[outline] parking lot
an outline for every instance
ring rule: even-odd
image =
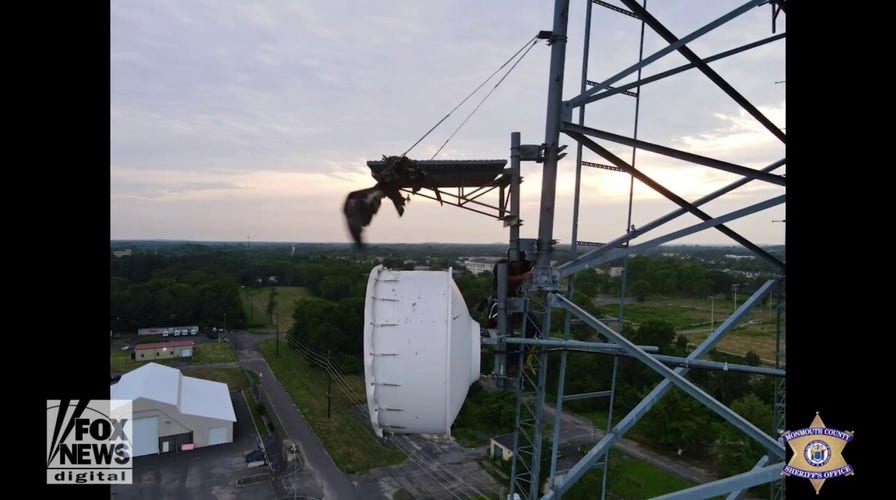
[[[268,500],[276,498],[269,474],[271,470],[266,466],[247,468],[244,455],[258,447],[258,439],[245,401],[239,392],[232,392],[231,396],[237,420],[233,430],[234,442],[201,448],[191,451],[136,457],[133,461],[133,485],[116,485],[112,487],[112,498],[117,500],[170,499],[189,499],[242,500]]]

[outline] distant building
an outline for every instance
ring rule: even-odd
[[[484,272],[492,272],[496,263],[500,260],[500,257],[469,257],[462,261],[463,266],[474,275],[478,275]]]
[[[607,275],[611,277],[621,277],[624,269],[623,267],[612,267],[607,270],[600,268],[595,268],[595,272]]]
[[[742,255],[730,254],[726,254],[725,257],[731,259],[737,260],[750,259],[755,259],[755,255]]]
[[[192,358],[194,342],[190,340],[183,340],[179,341],[142,344],[136,344],[134,352],[134,359],[138,361],[178,358]]]
[[[500,456],[502,460],[509,461],[513,455],[513,433],[503,434],[504,435],[495,436],[490,439],[489,456],[493,459],[497,458]]]
[[[118,258],[126,256],[131,256],[132,254],[132,250],[130,249],[126,249],[124,250],[117,250],[113,251],[113,256],[117,257]]]

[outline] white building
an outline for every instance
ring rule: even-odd
[[[463,264],[465,268],[475,275],[479,275],[483,272],[492,272],[496,263],[502,258],[499,257],[470,257],[463,260]]]
[[[135,456],[172,452],[218,444],[233,442],[233,424],[236,420],[228,386],[224,383],[185,376],[177,369],[155,363],[148,363],[143,366],[125,374],[112,386],[110,400],[131,400],[133,413],[132,444]]]

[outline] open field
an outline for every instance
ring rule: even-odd
[[[669,473],[644,460],[632,457],[617,450],[611,450],[609,460],[608,491],[612,493],[612,498],[633,499],[652,498],[696,485]],[[713,497],[713,500],[725,497]]]
[[[626,303],[624,309],[624,320],[636,325],[649,320],[661,320],[672,324],[677,333],[686,336],[691,344],[697,344],[706,339],[712,330],[722,324],[734,312],[734,302],[720,299],[714,301],[695,299],[670,299],[651,300],[640,303],[636,302]],[[777,317],[775,309],[766,305],[758,305],[748,312],[744,319],[732,328],[716,346],[717,350],[743,355],[750,351],[756,352],[767,364],[775,360]],[[618,304],[602,304],[598,309],[604,315],[614,318],[618,316],[619,308]],[[782,316],[780,348],[784,350],[785,340],[785,331]],[[601,320],[615,328],[615,321]]]
[[[193,362],[199,364],[219,363],[230,362],[237,362],[236,357],[231,344],[223,342],[206,342],[194,345],[193,358]]]
[[[247,389],[249,385],[248,379],[241,368],[235,367],[181,367],[183,375],[203,379],[211,380],[227,384],[230,391],[234,391]]]
[[[124,351],[116,350],[111,352],[110,361],[110,373],[121,373],[130,371],[142,366],[146,363],[152,361],[157,363],[176,367],[184,363],[181,358],[153,360],[134,360],[130,359],[131,351]]]
[[[276,286],[274,287],[261,287],[257,288],[247,287],[241,288],[241,297],[247,320],[251,331],[261,333],[274,333],[279,326],[279,332],[286,332],[292,327],[295,302],[303,297],[311,295],[304,287],[294,287]],[[274,315],[274,320],[278,321],[277,326],[269,319],[266,310],[270,296],[271,288],[276,289]]]
[[[764,365],[774,366],[776,344],[774,335],[751,329],[730,331],[716,346],[717,351],[742,355],[752,351],[758,354]],[[708,337],[709,330],[701,332],[680,332],[689,339],[689,344],[696,346]],[[780,342],[780,348],[783,354],[785,348],[786,338],[782,335]],[[786,360],[782,356],[781,364],[786,366]]]

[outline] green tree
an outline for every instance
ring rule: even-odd
[[[676,336],[674,327],[671,323],[660,320],[648,320],[641,324],[630,336],[630,340],[637,344],[657,346],[661,353],[666,353],[673,352],[673,342]]]
[[[719,465],[723,472],[730,475],[747,471],[754,466],[761,456],[767,453],[764,447],[726,421],[714,423],[718,439]],[[731,403],[731,409],[760,429],[768,433],[772,427],[773,412],[771,407],[763,402],[755,394],[750,394]]]
[[[600,292],[601,278],[595,270],[586,270],[575,275],[574,282],[574,291],[582,294],[590,299],[597,295]]]
[[[459,291],[463,297],[473,319],[478,318],[480,322],[483,326],[486,313],[485,306],[492,295],[493,277],[490,272],[486,272],[479,275],[475,275],[466,270],[457,274],[453,279]]]
[[[294,324],[289,334],[301,342],[321,352],[330,351],[332,355],[337,356],[345,355],[360,359],[362,334],[358,327],[361,322],[357,320],[357,312],[351,314],[356,322],[354,327],[350,330],[346,329],[347,316],[349,309],[357,311],[357,304],[342,303],[338,304],[316,297],[305,297],[297,301],[293,316]]]
[[[349,292],[351,291],[351,279],[344,275],[331,275],[322,279],[319,285],[319,296],[328,300],[336,301],[349,296]]]
[[[638,280],[631,283],[628,289],[628,295],[633,297],[639,302],[644,302],[651,293],[651,287],[650,283],[646,280]]]
[[[716,439],[715,428],[710,425],[714,419],[714,414],[695,399],[676,387],[672,387],[651,410],[636,424],[652,442],[656,443],[669,452],[675,452],[679,450],[693,454],[704,452]]]
[[[744,357],[744,361],[746,365],[753,366],[759,366],[761,363],[761,359],[758,354],[753,351],[748,351]]]
[[[708,371],[696,371],[691,378],[694,383],[724,404],[730,404],[734,401],[752,392],[752,380],[750,375],[744,373],[721,370],[712,370]],[[713,350],[708,357],[713,361],[736,363],[744,363],[744,358],[740,356],[724,354]]]
[[[687,352],[687,346],[689,341],[688,337],[679,334],[676,338],[675,342],[676,354],[680,356],[686,356]]]

